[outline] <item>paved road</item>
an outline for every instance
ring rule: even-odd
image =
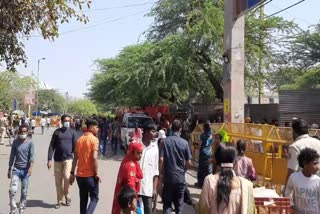
[[[78,187],[76,183],[72,186],[71,191],[72,203],[70,207],[61,207],[59,210],[53,209],[56,202],[56,195],[55,190],[53,170],[49,171],[46,166],[46,163],[48,146],[52,133],[54,129],[46,130],[46,134],[42,135],[40,134],[41,130],[37,128],[33,136],[33,140],[35,145],[35,152],[36,156],[33,170],[33,174],[30,180],[27,207],[25,214],[52,214],[79,213],[79,206]],[[111,213],[111,209],[116,178],[122,155],[112,157],[111,154],[107,154],[107,157],[100,160],[99,163],[99,172],[102,179],[102,182],[100,186],[100,199],[95,213],[100,214],[107,214]],[[0,166],[1,170],[0,179],[0,214],[5,214],[9,213],[8,197],[9,179],[7,179],[6,175],[8,167],[8,162],[10,150],[10,146],[8,146],[8,140],[6,138],[5,145],[0,145]],[[185,206],[184,214],[191,214],[195,213],[192,207],[188,206]],[[190,184],[195,181],[193,172],[190,172],[187,177]],[[199,190],[189,188],[193,197],[198,197],[199,193]],[[158,203],[159,213],[161,213],[160,209],[162,206]],[[17,201],[19,201],[20,194],[18,194]],[[108,147],[108,151],[110,151],[110,147]]]

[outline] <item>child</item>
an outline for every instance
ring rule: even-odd
[[[290,175],[286,188],[285,193],[286,197],[292,196],[293,206],[293,210],[297,213],[311,213],[320,214],[320,177],[315,174],[319,168],[319,159],[320,155],[313,149],[309,148],[304,148],[298,156],[298,161],[299,165],[302,169],[302,171],[296,172]]]
[[[121,190],[118,196],[118,200],[121,210],[121,214],[136,214],[137,208],[137,195],[135,191],[131,188],[128,186],[124,186]]]
[[[235,165],[234,170],[237,176],[243,177],[247,179],[252,181],[256,180],[256,172],[251,159],[245,156],[246,146],[246,142],[243,140],[238,140],[236,145],[237,147],[238,156],[237,156]]]

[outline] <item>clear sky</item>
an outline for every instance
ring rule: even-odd
[[[127,45],[136,44],[141,34],[150,26],[152,19],[144,15],[152,8],[152,3],[156,0],[94,0],[91,9],[110,8],[114,8],[108,10],[98,10],[85,13],[89,16],[90,22],[86,25],[73,22],[60,28],[62,34],[58,39],[52,42],[37,37],[31,38],[26,42],[26,48],[28,59],[28,67],[19,67],[20,74],[29,75],[32,71],[37,72],[37,60],[45,56],[46,61],[41,61],[40,72],[40,80],[46,83],[49,87],[58,89],[62,93],[69,92],[69,95],[76,97],[82,97],[87,90],[87,84],[95,70],[94,61],[98,59],[112,57],[118,54],[121,49]],[[290,20],[295,20],[302,28],[306,29],[310,25],[318,23],[320,18],[319,14],[320,0],[308,0],[285,12],[278,14]],[[266,6],[266,14],[271,14],[300,0],[274,0]],[[144,4],[144,5],[119,8],[115,8],[125,6],[134,5],[137,4]]]

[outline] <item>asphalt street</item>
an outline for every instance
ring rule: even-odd
[[[71,187],[71,192],[72,202],[70,207],[63,206],[58,210],[54,208],[56,201],[56,194],[53,170],[48,170],[46,165],[47,161],[47,153],[50,140],[54,129],[46,130],[44,135],[41,134],[41,129],[37,128],[33,136],[33,140],[35,147],[35,161],[32,175],[30,179],[28,197],[27,208],[24,213],[27,214],[51,214],[79,213],[79,204],[78,187],[76,183]],[[100,214],[107,214],[111,213],[112,204],[115,184],[119,166],[123,156],[122,150],[117,156],[112,156],[110,151],[111,149],[109,144],[106,157],[100,158],[99,163],[99,173],[102,180],[100,187],[99,202],[95,213]],[[0,167],[3,171],[0,175],[0,214],[8,214],[10,210],[9,205],[9,198],[8,193],[10,181],[7,177],[8,162],[10,151],[9,141],[7,137],[5,140],[5,145],[0,145]],[[195,175],[192,171],[187,174],[188,183],[193,184],[195,181]],[[194,209],[190,206],[185,205],[183,214],[191,214],[195,213]],[[198,198],[200,190],[189,188],[193,198]],[[160,203],[157,205],[158,213],[162,213],[161,209],[162,205]],[[17,201],[19,201],[20,195],[20,188],[17,197]]]

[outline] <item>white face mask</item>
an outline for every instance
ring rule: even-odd
[[[19,138],[22,140],[25,140],[27,138],[27,134],[22,134],[20,136],[19,134]]]
[[[70,122],[64,122],[63,126],[66,128],[70,127]]]

